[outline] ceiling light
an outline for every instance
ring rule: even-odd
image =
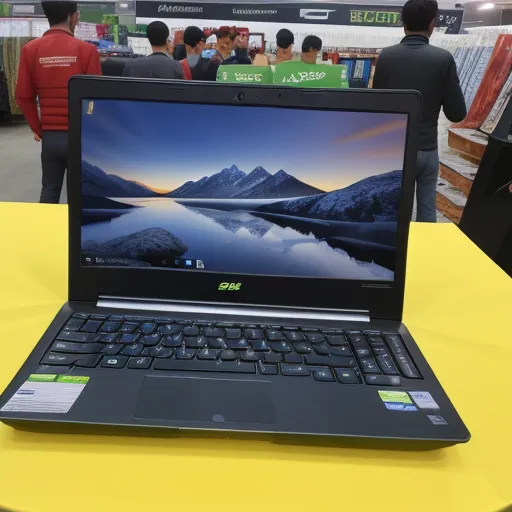
[[[481,10],[489,10],[494,8],[496,6],[492,3],[486,3],[484,4],[477,9]]]

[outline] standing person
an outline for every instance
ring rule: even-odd
[[[276,42],[277,46],[276,57],[276,64],[292,60],[293,52],[294,37],[293,33],[289,30],[284,28],[278,31],[276,35]]]
[[[185,79],[190,80],[215,81],[219,63],[203,57],[202,53],[206,46],[206,38],[203,30],[196,26],[190,26],[185,29],[183,37],[186,50],[186,58],[180,61],[183,71]]]
[[[71,77],[78,74],[101,75],[100,59],[96,47],[74,38],[74,31],[79,19],[77,3],[64,1],[42,1],[42,7],[51,28],[41,37],[33,40],[24,45],[21,51],[16,93],[16,101],[34,134],[34,139],[38,142],[42,140],[41,160],[42,164],[42,188],[40,198],[40,203],[59,203],[64,177],[68,164],[68,82]],[[37,98],[40,106],[40,118],[37,107]]]
[[[237,35],[232,32],[230,27],[225,26],[219,28],[216,35],[217,39],[216,48],[216,54],[211,59],[219,61],[221,65],[236,64],[253,64],[248,54],[247,48],[248,46],[248,37],[244,34],[239,34]]]
[[[145,57],[133,59],[127,63],[124,71],[123,76],[130,77],[168,79],[183,79],[183,72],[179,62],[171,59],[171,45],[169,41],[169,37],[170,33],[167,25],[161,21],[155,21],[148,24],[146,33],[153,52],[151,55]]]
[[[308,35],[304,40],[302,46],[301,61],[305,63],[312,64],[316,64],[318,55],[322,48],[322,40],[318,36],[312,35]]]
[[[448,120],[459,123],[466,115],[466,106],[457,75],[456,65],[452,55],[448,51],[429,45],[429,39],[434,29],[437,17],[438,5],[436,0],[409,0],[404,6],[402,13],[405,35],[400,44],[384,49],[378,59],[373,81],[373,89],[411,89],[419,91],[424,99],[420,121],[416,172],[417,222],[436,222],[436,191],[439,168],[437,126],[441,106]]]

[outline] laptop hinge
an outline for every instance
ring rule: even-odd
[[[243,304],[200,302],[190,301],[156,300],[141,298],[126,298],[103,296],[97,302],[97,307],[112,309],[125,309],[141,311],[158,311],[170,313],[187,313],[216,315],[239,316],[276,317],[275,318],[339,321],[370,322],[369,311],[359,310],[344,310],[290,307],[286,306],[252,305]]]

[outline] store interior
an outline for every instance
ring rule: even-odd
[[[75,36],[96,45],[105,69],[122,69],[126,60],[148,54],[151,50],[145,35],[146,24],[158,19],[168,24],[174,46],[182,43],[184,29],[190,25],[200,26],[208,36],[221,26],[232,26],[249,32],[249,49],[253,55],[264,52],[272,64],[276,51],[276,32],[285,26],[295,35],[294,58],[299,59],[300,44],[306,35],[314,34],[322,38],[323,47],[317,62],[334,66],[342,64],[347,74],[349,88],[371,88],[376,63],[383,48],[398,43],[403,36],[399,5],[360,6],[332,3],[332,9],[313,9],[315,4],[297,2],[280,4],[279,10],[269,7],[258,11],[232,8],[234,4],[203,2],[200,7],[184,1],[177,13],[172,3],[163,4],[149,1],[132,2],[79,3],[81,21]],[[476,177],[482,165],[490,137],[497,139],[505,150],[510,150],[512,111],[510,99],[512,92],[512,3],[469,2],[455,5],[441,3],[436,30],[430,42],[451,52],[455,59],[468,113],[464,121],[454,125],[441,115],[439,123],[439,145],[440,169],[437,190],[437,221],[460,224]],[[20,51],[24,43],[43,34],[49,27],[39,4],[30,2],[0,2],[0,132],[0,152],[5,155],[0,200],[13,201],[38,201],[39,148],[33,141],[14,99],[14,94]],[[280,21],[286,16],[290,22]],[[279,21],[271,21],[277,15]],[[18,169],[24,169],[23,177]]]

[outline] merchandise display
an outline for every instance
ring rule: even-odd
[[[491,111],[485,121],[480,128],[483,132],[489,134],[493,132],[500,120],[512,96],[512,72],[511,72],[500,93]]]

